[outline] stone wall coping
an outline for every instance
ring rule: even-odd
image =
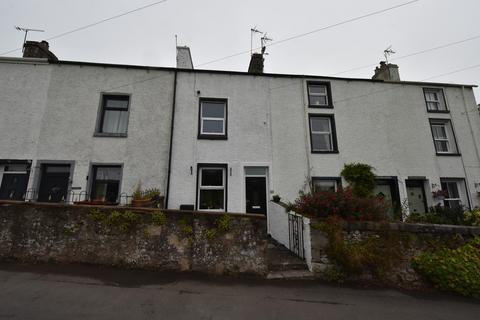
[[[418,233],[435,233],[454,234],[480,236],[480,227],[472,226],[451,225],[429,224],[422,224],[395,222],[385,222],[363,221],[344,221],[343,226],[344,230],[351,231],[375,231],[387,229],[395,231]],[[325,221],[324,219],[312,218],[312,224]]]
[[[20,201],[0,200],[0,206],[29,206],[41,208],[46,208],[50,207],[70,209],[79,208],[86,208],[104,210],[115,210],[124,211],[129,210],[138,213],[147,213],[161,211],[170,214],[196,215],[199,216],[221,216],[227,214],[230,216],[237,218],[245,218],[266,220],[266,216],[261,214],[235,213],[229,212],[207,211],[196,211],[186,210],[168,209],[148,208],[124,206],[93,205],[74,204],[74,205],[54,203],[50,203],[28,202]]]

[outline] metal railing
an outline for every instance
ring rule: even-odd
[[[292,213],[288,213],[289,241],[289,249],[299,257],[305,260],[305,255],[303,235],[303,231],[304,227],[303,222],[303,216]]]
[[[76,192],[75,190],[71,190],[66,193],[60,201],[47,201],[49,202],[67,204],[71,205],[75,204],[90,203],[88,202],[94,203],[91,198],[89,193],[85,191]],[[103,202],[103,204],[100,200],[98,204],[116,205],[123,206],[130,206],[134,197],[134,195],[123,192],[118,196],[118,201],[114,202]],[[22,198],[26,202],[38,202],[38,190],[32,188],[27,190]],[[158,201],[159,204],[163,201]]]

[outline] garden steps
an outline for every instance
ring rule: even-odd
[[[300,279],[312,277],[312,273],[309,271],[305,261],[299,258],[288,249],[271,238],[268,243],[267,254],[268,267],[269,271],[266,279]]]

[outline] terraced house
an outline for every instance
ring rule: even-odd
[[[480,119],[471,85],[401,81],[397,65],[381,63],[371,79],[360,79],[263,73],[263,54],[253,54],[248,72],[194,70],[189,48],[177,47],[177,68],[167,68],[60,61],[49,51],[47,43],[27,42],[23,58],[0,58],[0,130],[2,137],[0,144],[0,198],[52,202],[72,202],[79,198],[98,199],[113,203],[126,204],[139,181],[145,187],[157,187],[165,196],[165,206],[175,208],[268,214],[267,203],[275,193],[285,201],[293,201],[301,189],[330,190],[345,186],[339,174],[345,163],[362,162],[374,166],[377,177],[376,193],[390,200],[394,209],[402,206],[413,212],[421,212],[434,205],[475,207],[480,205]]]

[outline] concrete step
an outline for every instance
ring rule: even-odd
[[[307,270],[291,270],[287,271],[272,271],[268,273],[267,278],[267,279],[271,280],[280,279],[300,279],[309,280],[314,279],[313,274]]]
[[[301,259],[284,246],[274,240],[270,238],[267,251],[268,265],[269,271],[274,272],[302,271],[308,271],[308,268],[304,260]]]

